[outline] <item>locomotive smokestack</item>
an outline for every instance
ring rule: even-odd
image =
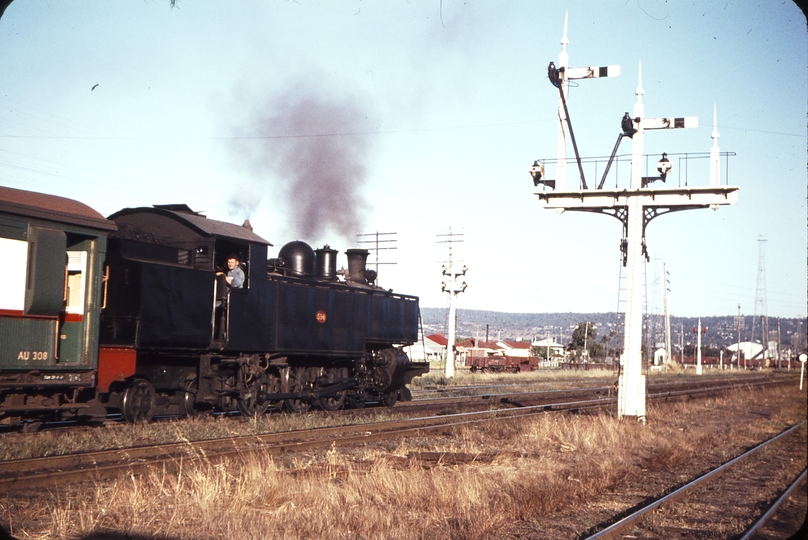
[[[348,276],[346,280],[357,283],[367,283],[365,271],[369,251],[365,249],[346,249],[346,255],[348,259]]]

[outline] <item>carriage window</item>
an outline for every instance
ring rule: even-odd
[[[9,310],[22,311],[24,307],[28,254],[28,243],[24,241],[0,238],[0,260],[5,261],[0,267],[0,306],[0,310]]]
[[[66,312],[80,314],[84,312],[85,284],[84,276],[86,272],[86,265],[87,253],[83,251],[68,251],[67,272]]]

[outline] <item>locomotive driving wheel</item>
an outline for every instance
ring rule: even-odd
[[[308,388],[312,388],[312,383],[307,376],[308,369],[304,367],[292,367],[289,369],[288,382],[288,386],[289,392],[301,392]],[[310,409],[311,403],[302,399],[287,399],[283,401],[285,406],[290,412],[305,413]]]
[[[212,407],[205,403],[196,403],[196,396],[198,392],[198,380],[195,375],[187,380],[184,387],[183,404],[183,408],[186,415],[190,417],[203,417],[209,415],[212,411]]]
[[[343,390],[318,399],[318,404],[321,409],[328,411],[336,411],[344,407],[346,396],[346,391]],[[332,384],[340,379],[341,371],[339,368],[328,368],[324,370],[324,379],[327,384]]]
[[[353,409],[361,409],[365,407],[368,401],[368,397],[366,392],[363,388],[363,390],[356,392],[351,393],[346,396],[346,407]]]
[[[143,379],[135,379],[124,392],[122,403],[122,411],[123,417],[130,423],[147,422],[153,418],[156,398],[156,393],[154,388],[151,383]]]
[[[386,393],[380,395],[380,402],[384,405],[388,407],[393,407],[398,400],[398,390]]]
[[[255,377],[251,380],[247,381],[247,391],[241,393],[237,399],[237,407],[240,413],[245,416],[254,416],[263,414],[267,410],[269,403],[263,400],[259,400],[260,395],[264,389],[259,377]]]

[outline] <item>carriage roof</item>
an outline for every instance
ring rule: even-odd
[[[80,202],[63,197],[0,186],[0,214],[7,214],[30,218],[34,218],[64,224],[75,225],[107,231],[113,231],[117,228],[115,224],[90,207]]]

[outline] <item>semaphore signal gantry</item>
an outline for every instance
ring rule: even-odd
[[[731,205],[737,202],[739,187],[720,184],[720,160],[735,153],[721,153],[718,147],[717,115],[714,108],[713,145],[709,153],[689,154],[663,154],[656,164],[657,176],[644,176],[642,171],[648,169],[649,156],[643,155],[645,131],[698,127],[698,117],[646,117],[643,103],[642,68],[640,63],[633,116],[625,112],[620,122],[620,130],[613,152],[605,161],[601,158],[581,158],[570,122],[567,89],[571,78],[591,78],[620,75],[619,65],[602,68],[568,68],[567,37],[567,21],[566,17],[557,66],[552,61],[548,68],[548,78],[559,93],[557,158],[553,160],[536,160],[529,169],[534,185],[549,188],[536,193],[542,206],[559,212],[578,211],[602,213],[616,218],[623,224],[623,235],[620,246],[623,264],[626,268],[628,297],[626,303],[624,348],[620,360],[622,367],[618,391],[618,417],[631,416],[645,422],[645,378],[642,374],[642,258],[648,259],[645,238],[646,225],[656,217],[675,211]],[[650,184],[659,181],[667,184],[674,167],[671,157],[686,165],[688,160],[709,157],[709,186],[689,186],[687,179],[677,187],[650,188]],[[630,182],[627,188],[618,187],[616,173],[614,189],[605,189],[604,185],[613,165],[620,162],[617,152],[624,137],[632,140]],[[571,139],[580,176],[579,190],[566,189],[567,136]],[[596,189],[589,189],[585,177],[585,168],[596,170],[602,161],[604,167],[602,177]],[[554,162],[556,178],[548,179],[546,167]]]

